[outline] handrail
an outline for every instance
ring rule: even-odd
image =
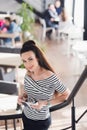
[[[81,87],[81,86],[86,78],[87,76],[87,66],[86,66],[81,75],[79,79],[73,89],[67,100],[62,103],[59,104],[51,107],[50,110],[50,112],[52,112],[65,107],[71,103],[71,100],[72,102],[74,98],[78,92]]]

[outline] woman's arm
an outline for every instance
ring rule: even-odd
[[[53,106],[58,104],[66,100],[67,100],[68,96],[69,98],[70,90],[68,89],[67,88],[65,92],[64,90],[64,92],[60,94],[59,92],[59,94],[56,92],[53,97],[54,98],[50,100],[46,100],[42,101],[43,100],[38,101],[38,104],[32,104],[31,107],[35,109],[39,110],[45,106],[50,105],[48,106]]]
[[[70,91],[67,87],[66,91],[65,91],[62,93],[55,92],[54,95],[53,99],[45,102],[47,102],[47,105],[48,103],[52,106],[60,103],[66,100],[68,99],[66,98],[68,98],[70,94]]]

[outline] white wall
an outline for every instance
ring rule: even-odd
[[[75,7],[74,20],[75,24],[81,27],[85,26],[84,25],[84,0],[75,0]]]
[[[74,23],[80,27],[83,27],[84,25],[84,0],[75,0],[75,6],[74,19]],[[73,0],[65,0],[65,8],[67,12],[68,16],[72,17],[70,16],[72,16],[72,12],[73,6],[72,8],[73,2]]]
[[[43,12],[44,8],[43,6],[44,4],[43,5],[44,1],[45,0],[23,0],[28,3],[38,11]]]
[[[73,2],[73,0],[65,0],[65,9],[68,16],[72,17],[72,10],[73,6],[72,8]]]

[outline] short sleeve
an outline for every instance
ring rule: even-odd
[[[60,93],[64,93],[62,92],[66,91],[66,87],[65,86],[57,77],[56,75],[55,80],[56,78],[55,86],[55,90],[59,92]]]
[[[24,90],[27,91],[27,87],[29,86],[29,83],[27,79],[27,76],[25,74],[24,81]]]

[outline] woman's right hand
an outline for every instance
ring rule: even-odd
[[[53,18],[50,19],[51,23],[52,22],[56,20]]]
[[[18,98],[18,104],[21,105],[23,104],[21,103],[26,101],[28,97],[26,93],[23,93],[23,95],[19,95]]]
[[[18,98],[18,104],[21,105],[23,104],[21,103],[25,100],[23,100],[23,96],[19,95]]]

